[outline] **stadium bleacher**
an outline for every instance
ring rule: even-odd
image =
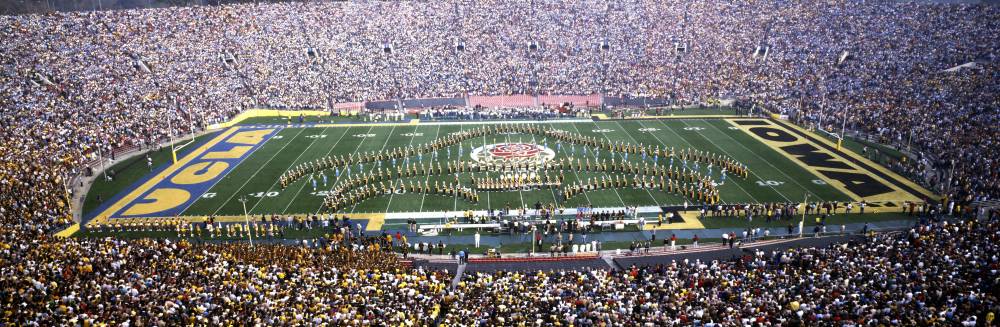
[[[843,0],[756,2],[638,0],[621,2],[567,1],[300,2],[34,14],[0,17],[0,280],[4,323],[19,325],[219,324],[229,321],[268,325],[334,324],[504,324],[537,323],[689,325],[778,324],[989,325],[998,311],[1000,226],[994,221],[925,224],[905,234],[874,238],[845,247],[811,248],[754,256],[733,261],[630,268],[623,271],[572,270],[532,274],[480,273],[467,275],[456,289],[446,288],[452,276],[444,272],[402,268],[377,240],[345,240],[307,247],[289,245],[197,244],[167,241],[60,239],[50,233],[73,222],[67,193],[75,191],[74,179],[96,158],[123,148],[153,147],[170,136],[199,131],[253,107],[327,108],[339,103],[408,98],[479,96],[489,108],[526,103],[525,93],[561,99],[600,99],[596,95],[665,98],[680,106],[730,98],[755,103],[807,125],[834,131],[841,125],[880,136],[883,143],[914,148],[919,158],[898,168],[925,174],[925,180],[957,203],[995,201],[1000,195],[1000,75],[996,52],[1000,45],[1000,7],[982,4],[946,4]],[[485,96],[514,96],[515,104]],[[973,61],[973,68],[948,70]]]

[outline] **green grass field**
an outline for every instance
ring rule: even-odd
[[[244,196],[248,198],[247,209],[251,214],[304,214],[322,211],[323,188],[321,181],[315,192],[307,178],[302,178],[282,190],[277,179],[290,168],[325,156],[382,150],[430,142],[434,139],[478,125],[421,125],[284,128],[274,137],[253,153],[186,210],[181,215],[242,215],[244,209],[238,199]],[[728,121],[717,119],[665,119],[657,120],[610,121],[572,123],[554,122],[557,128],[574,133],[627,143],[698,149],[729,156],[747,165],[753,173],[746,179],[730,176],[720,188],[721,200],[725,203],[750,202],[799,202],[807,192],[812,200],[848,200],[847,196],[828,185],[813,183],[818,178],[766,145],[755,140],[740,130],[732,129]],[[481,195],[480,203],[474,204],[439,195],[401,194],[374,197],[342,212],[369,213],[459,210],[530,206],[537,202],[545,204],[558,201],[555,193],[550,190],[488,192]],[[569,207],[587,203],[597,207],[614,207],[626,205],[675,205],[684,203],[684,198],[661,192],[624,188],[588,192],[584,196],[572,197],[564,206]],[[531,142],[531,135],[506,135],[495,142]],[[600,176],[594,173],[567,173],[567,181]],[[427,178],[432,183],[436,180],[453,180],[451,176],[432,176]],[[334,171],[327,171],[328,187],[335,183]],[[467,158],[470,148],[477,139],[462,144]],[[564,146],[557,157],[571,155],[569,146]],[[452,158],[458,157],[457,147],[452,147]],[[548,140],[549,147],[555,149],[555,140]],[[442,161],[447,157],[443,150],[439,156]],[[544,140],[536,138],[534,143],[542,144]],[[600,153],[602,157],[610,159],[610,154]],[[642,160],[633,156],[630,161]],[[718,167],[714,174],[718,179]]]

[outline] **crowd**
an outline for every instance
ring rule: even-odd
[[[821,248],[806,248],[767,252],[759,250],[732,260],[704,262],[696,260],[641,267],[632,266],[622,270],[572,270],[512,272],[474,272],[465,274],[455,290],[455,300],[441,319],[442,325],[640,325],[647,326],[695,325],[712,326],[745,325],[830,325],[853,326],[882,325],[991,325],[1000,309],[1000,273],[1000,259],[996,254],[1000,238],[1000,222],[966,222],[921,225],[904,233],[879,235],[862,241]],[[633,249],[645,251],[646,244],[636,244]]]
[[[5,228],[0,240],[3,265],[0,269],[1,301],[5,307],[0,322],[16,325],[117,325],[121,326],[220,325],[238,321],[253,325],[363,325],[416,323],[421,326],[433,322],[450,278],[446,272],[404,269],[398,264],[396,254],[379,250],[374,245],[361,248],[335,247],[332,243],[322,247],[249,244],[242,242],[223,244],[191,244],[186,241],[97,239],[54,239],[46,236],[26,235],[17,230]]]
[[[206,324],[258,310],[261,324],[384,319],[391,323],[416,313],[400,303],[428,306],[439,290],[431,273],[396,274],[269,261],[267,265],[230,265],[228,260],[288,252],[314,258],[321,251],[278,247],[251,252],[238,245],[210,247],[140,241],[54,240],[44,235],[70,222],[71,177],[86,171],[94,158],[114,156],[116,149],[153,146],[167,137],[196,132],[254,106],[330,108],[334,103],[398,98],[525,94],[592,94],[664,97],[674,104],[703,103],[719,98],[745,98],[829,131],[845,120],[850,128],[879,136],[879,141],[914,150],[918,159],[906,162],[907,167],[961,202],[1000,198],[1000,125],[996,49],[1000,48],[1000,9],[990,5],[849,1],[716,2],[639,0],[623,2],[578,1],[298,2],[0,16],[0,213],[5,303],[25,303],[18,311],[6,310],[6,318],[24,324],[51,324],[58,321],[120,321],[141,312],[165,324]],[[822,289],[819,300],[801,294],[817,287],[781,288],[765,294],[724,293],[747,301],[732,310],[718,310],[721,291],[685,304],[703,320],[754,319],[943,319],[954,323],[980,314],[968,310],[996,304],[993,297],[969,292],[976,277],[960,271],[993,257],[970,256],[993,246],[969,236],[985,228],[962,227],[953,232],[940,227],[917,232],[918,240],[942,246],[919,253],[900,253],[891,238],[857,250],[807,250],[789,255],[793,264],[810,265],[804,256],[827,259],[842,274],[810,276],[819,282],[846,277],[852,267],[875,266],[885,272],[903,271],[884,262],[918,257],[935,263],[919,267],[950,279],[932,281],[947,294],[883,292],[850,296],[861,280]],[[618,302],[571,303],[591,310],[579,319],[603,320],[649,309],[649,302],[623,309],[628,300],[615,295]],[[692,266],[642,269],[636,276],[687,276]],[[594,274],[579,272],[528,280],[594,280]],[[902,274],[889,287],[913,288],[918,275]],[[508,310],[518,301],[507,296],[489,310]],[[551,109],[524,110],[527,117],[554,115]],[[481,319],[468,307],[469,314],[450,316],[449,320]],[[796,283],[790,278],[778,276],[760,283]],[[361,306],[357,303],[386,300],[390,305]],[[567,310],[568,302],[537,310]],[[873,308],[892,297],[898,306]],[[601,281],[626,282],[626,277],[612,275]],[[943,233],[960,240],[942,243]],[[900,267],[912,268],[912,260],[899,262]],[[130,309],[129,302],[142,303],[142,309]],[[700,269],[709,276],[722,270]]]
[[[831,129],[846,116],[852,126],[882,135],[887,142],[911,144],[928,158],[910,163],[935,168],[928,181],[955,193],[952,198],[973,200],[998,197],[996,150],[998,137],[996,56],[999,9],[986,5],[843,1],[746,4],[639,0],[625,3],[547,1],[525,3],[444,1],[430,4],[401,2],[319,2],[176,7],[147,10],[68,12],[0,17],[0,71],[0,107],[3,111],[3,208],[18,211],[12,222],[51,225],[66,221],[58,202],[64,195],[64,179],[85,169],[83,163],[125,147],[149,146],[169,136],[192,132],[256,105],[327,109],[337,102],[419,97],[524,94],[594,94],[666,97],[676,104],[708,102],[718,98],[749,98]],[[975,59],[978,67],[952,72],[943,70]],[[529,117],[552,115],[551,108],[524,112]],[[481,116],[504,115],[484,110]]]

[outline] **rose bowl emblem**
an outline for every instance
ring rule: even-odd
[[[533,157],[542,151],[538,145],[520,143],[518,144],[500,144],[488,150],[491,155],[494,156],[504,158],[510,158]]]
[[[546,147],[537,144],[521,143],[501,143],[482,146],[475,149],[470,154],[473,160],[480,162],[507,161],[519,162],[544,161],[551,160],[555,155],[554,151]]]

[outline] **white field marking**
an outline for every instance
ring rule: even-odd
[[[397,125],[394,124],[389,132],[385,141],[383,145],[380,149],[379,151],[380,151],[384,150],[388,143],[390,139],[392,139],[393,132]],[[352,205],[350,213],[352,214],[354,213],[356,208],[361,202],[362,201],[360,201]],[[377,166],[376,162],[378,161],[374,161],[373,160],[371,169],[374,171],[374,168],[375,170]],[[357,149],[360,149],[360,145],[359,143],[359,148]],[[361,142],[362,144],[365,142]]]
[[[302,184],[293,197],[287,202],[286,206],[282,209],[281,214],[284,215],[287,211],[291,204],[295,202],[298,198],[300,193],[305,187],[307,183],[302,183]],[[340,136],[333,146],[331,146],[325,155],[318,158],[323,158],[329,155],[332,151],[343,139],[347,132],[346,129]],[[309,149],[307,146],[306,153]],[[315,178],[314,176],[310,178]]]
[[[221,202],[212,215],[215,215],[223,206],[229,202],[238,194],[242,194],[243,187],[254,177],[271,161],[290,144],[291,144],[293,140],[306,130],[301,128],[298,133],[294,136],[287,142],[277,151],[262,165],[255,171],[253,175],[244,182],[237,191],[230,195],[225,201]],[[231,172],[235,171],[236,167],[229,171]],[[241,163],[247,160],[240,160]],[[220,178],[219,181],[223,180],[225,178]],[[211,190],[214,186],[214,185],[208,189]],[[284,130],[280,129],[279,132]]]
[[[346,173],[342,172],[339,176],[335,176],[334,180],[330,184],[330,189],[337,185],[343,175],[346,179]],[[355,149],[352,153],[356,153],[360,148],[360,146],[364,143],[363,141],[358,143],[357,147]],[[317,214],[322,210],[323,206],[323,200],[315,212]],[[368,133],[375,127],[373,126],[369,126]],[[332,150],[337,147],[336,146],[330,148],[329,152],[332,153]],[[344,134],[346,134],[346,130],[345,132]]]
[[[624,126],[621,125],[619,121],[616,120],[615,122],[624,132],[623,133],[627,135],[633,142],[638,143],[639,143],[631,134],[626,131],[625,130]],[[655,198],[652,194],[650,190],[644,187],[643,188],[649,196],[657,206],[660,206],[660,204]],[[644,180],[643,183],[644,185]]]
[[[415,132],[420,129],[420,125],[416,125],[413,131],[414,132],[400,134],[400,135],[405,136],[409,136],[411,137],[407,147],[408,147],[413,144],[412,143],[416,136],[423,136],[423,133],[421,133]],[[385,212],[388,213],[390,209],[392,200],[396,192],[392,192],[387,202],[387,204]]]
[[[423,208],[426,197],[426,192],[424,192],[421,197],[421,202],[418,211],[423,211],[422,208]],[[440,135],[440,133],[441,125],[438,125],[438,128],[435,134],[435,137],[431,140],[437,140]],[[425,182],[426,184],[429,180],[430,175],[428,174],[429,175],[425,178]]]
[[[192,139],[187,142],[183,144],[179,145],[175,145],[174,150],[174,151],[178,151],[191,144],[194,143],[194,139]],[[273,139],[273,136],[272,137]]]
[[[229,200],[226,201],[227,204],[236,194],[241,194],[244,187],[262,170],[266,167],[269,162],[275,158],[280,151],[279,151],[270,159],[259,167],[257,171],[241,185],[237,192],[231,195]],[[288,169],[295,165],[298,160],[306,151],[302,151],[292,162],[291,166],[286,167],[285,172],[281,173],[283,174],[288,171]],[[247,214],[252,213],[259,203],[262,202],[263,198],[259,198],[250,209],[247,210]],[[266,190],[269,191],[273,189],[274,185],[278,184],[278,179]],[[309,147],[310,147],[320,138],[314,138],[310,143]],[[298,135],[287,142],[289,144],[295,141]],[[302,128],[300,132],[307,130],[304,128]],[[215,215],[219,210],[212,214]],[[327,131],[325,128],[323,132]]]
[[[622,206],[627,206],[617,190],[617,188],[612,188],[612,189],[622,204]],[[577,133],[582,134],[579,129],[574,123],[573,126],[575,130],[576,128]],[[598,127],[596,123],[592,121],[591,122],[596,126],[594,127]],[[605,138],[605,139],[609,139],[607,137],[602,134]],[[604,176],[606,177],[608,176],[605,172]],[[589,199],[588,197],[588,201],[589,203]]]
[[[734,156],[711,140],[698,132],[699,136],[708,141],[715,147],[724,153],[731,158],[736,158]],[[787,202],[791,202],[791,200],[785,195],[776,189],[774,186],[769,187],[778,194]],[[758,179],[762,178],[755,172],[751,169],[751,174]],[[687,121],[683,121],[684,125],[688,125]],[[736,182],[735,184],[739,185]]]
[[[457,211],[458,196],[453,196],[454,198],[453,211]],[[464,129],[464,125],[460,125],[460,131],[461,133]],[[465,145],[460,142],[458,144],[460,148],[464,146]],[[461,159],[460,157],[459,159]]]
[[[627,206],[620,194],[617,190],[617,188],[612,188],[619,199],[622,203],[623,206]],[[605,140],[611,142],[611,140],[604,132],[600,135],[605,138]],[[624,156],[623,154],[619,154],[617,155],[621,158],[623,162],[625,161]],[[596,126],[594,127],[599,127],[597,123],[598,122],[591,122]],[[616,131],[613,129],[604,129],[610,132],[611,131]],[[647,192],[651,198],[653,198],[652,197],[651,193],[648,193],[648,189]],[[608,150],[609,154],[613,153],[614,152]],[[655,204],[657,202],[654,198],[653,200]],[[603,175],[610,177],[606,174]],[[621,126],[620,123],[619,126]]]
[[[484,121],[480,120],[478,121],[419,121],[420,125],[436,126],[459,125],[481,125],[504,124],[535,124],[539,122],[531,120],[496,121],[492,120]],[[551,124],[582,123],[594,122],[592,119],[558,119],[556,120],[549,120],[544,123]]]
[[[488,209],[492,208],[491,204],[490,193],[492,192],[483,192],[486,194],[487,202],[487,209]],[[483,141],[482,143],[484,146],[485,149],[486,141],[486,137],[484,134],[482,137]]]
[[[576,181],[582,181],[579,175],[576,171],[577,170],[569,169],[574,175],[576,177]],[[588,204],[592,204],[592,203],[585,189],[582,192],[588,203]],[[564,152],[568,153],[570,152],[569,147],[563,146],[562,148]],[[557,147],[557,152],[559,148],[560,147]]]
[[[521,189],[518,189],[518,193],[520,198],[521,205],[520,208],[525,208],[525,204],[523,196],[523,191],[522,193]],[[505,141],[506,143],[510,143],[510,133],[504,133],[505,135]]]
[[[558,205],[559,202],[553,188],[550,187],[550,191],[552,195],[553,200],[553,204]],[[547,137],[543,137],[543,144],[547,144]],[[559,177],[557,176],[556,176],[557,178]],[[553,160],[555,159],[554,157]]]
[[[826,200],[811,191],[803,185],[796,180],[792,178],[786,173],[782,170],[776,167],[769,161],[765,160],[756,153],[757,152],[752,151],[740,142],[719,128],[702,119],[702,122],[720,131],[724,135],[728,138],[734,140],[738,145],[762,160],[768,165],[774,169],[779,172],[786,178],[796,185],[803,189],[806,193],[810,194],[820,201],[824,201]],[[758,179],[763,180],[763,179],[758,176]]]
[[[695,148],[692,144],[685,139],[678,133],[674,131],[667,125],[661,122],[664,127],[664,129],[670,131],[672,134],[677,135],[678,139],[679,139],[693,149]],[[747,194],[750,198],[754,200],[754,202],[760,202],[757,198],[753,196],[753,194],[749,192],[737,183],[733,181],[733,184],[737,186],[743,193]],[[666,148],[666,145],[657,135],[656,139]],[[640,121],[640,125],[644,125],[642,121]],[[724,202],[720,200],[720,202],[726,203]],[[722,198],[720,194],[720,199]]]

